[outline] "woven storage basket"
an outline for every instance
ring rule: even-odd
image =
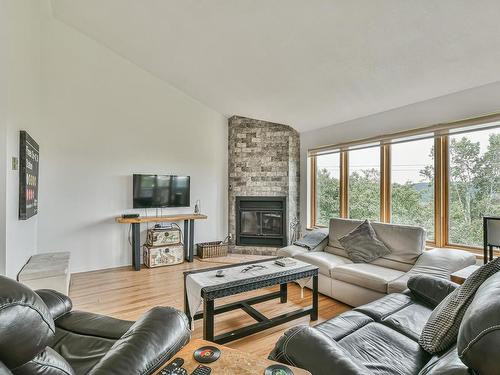
[[[197,254],[201,259],[227,256],[228,252],[228,243],[223,241],[212,241],[214,242],[197,243]]]

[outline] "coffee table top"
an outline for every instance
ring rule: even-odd
[[[282,267],[274,265],[274,261],[279,257],[268,259],[248,262],[192,271],[184,271],[185,278],[190,275],[203,274],[210,275],[210,282],[201,288],[201,297],[210,299],[220,298],[248,291],[262,288],[278,284],[297,280],[318,275],[318,267],[297,260],[296,266]],[[215,272],[219,270],[230,270],[252,266],[258,266],[260,265],[272,266],[274,268],[265,270],[253,272],[243,273],[240,279],[236,279],[232,277],[228,279],[221,278],[214,279]]]
[[[263,375],[266,368],[271,365],[278,363],[267,359],[260,358],[250,354],[246,353],[204,340],[197,339],[193,339],[167,363],[178,357],[185,359],[183,367],[187,370],[188,374],[192,373],[199,363],[193,357],[194,350],[207,345],[218,347],[221,351],[221,356],[217,361],[205,365],[212,369],[211,375],[227,375],[231,374],[246,375]],[[308,371],[291,366],[287,366],[293,371],[294,375],[312,375]],[[159,370],[153,374],[159,374]],[[166,364],[160,368],[163,368]]]

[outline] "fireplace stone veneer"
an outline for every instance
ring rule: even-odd
[[[232,116],[228,122],[228,172],[229,176],[228,209],[228,229],[233,238],[228,250],[233,253],[264,255],[274,255],[277,249],[286,245],[288,240],[289,224],[299,218],[299,133],[289,126],[237,116]],[[255,237],[237,235],[237,221],[242,218],[236,207],[237,196],[241,199],[273,197],[278,200],[284,199],[283,219],[281,223],[283,236],[273,244],[258,237],[266,237],[266,233],[254,233]],[[267,226],[263,231],[277,219],[276,213],[262,216],[250,213],[246,214],[247,226],[252,226],[254,222],[256,227],[250,229],[259,229],[258,224]]]

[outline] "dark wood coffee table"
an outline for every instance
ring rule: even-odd
[[[314,321],[318,319],[318,266],[306,265],[302,267],[288,270],[284,267],[282,271],[273,273],[220,284],[202,288],[200,293],[203,300],[203,312],[199,312],[194,315],[194,320],[203,319],[203,339],[221,344],[229,342],[264,330],[307,315]],[[287,303],[287,283],[306,278],[313,277],[312,306],[282,314],[272,318],[268,318],[252,306],[258,303],[279,298],[281,303]],[[214,316],[237,309],[241,309],[257,321],[254,324],[215,336],[214,329]],[[279,291],[215,307],[214,303],[216,299],[273,286],[280,285]],[[187,275],[246,265],[258,264],[275,260],[273,259],[262,260],[200,270],[184,272],[184,307],[186,315],[191,319],[186,289],[186,279]]]

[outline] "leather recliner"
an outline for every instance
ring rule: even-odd
[[[186,316],[178,310],[167,307],[155,307],[144,314],[135,322],[121,320],[86,312],[72,310],[72,302],[67,296],[52,290],[39,290],[35,292],[26,286],[11,279],[0,276],[0,374],[9,374],[22,375],[27,374],[64,375],[93,374],[97,375],[132,374],[150,375],[176,353],[190,340],[190,331]]]
[[[407,291],[388,295],[368,304],[361,306],[322,323],[314,327],[300,326],[290,329],[279,339],[270,355],[270,359],[306,369],[314,375],[484,375],[500,375],[500,271],[486,280],[477,291],[461,322],[456,344],[445,352],[432,356],[423,349],[418,343],[421,332],[433,310],[457,285],[445,279],[421,275],[410,278]]]

